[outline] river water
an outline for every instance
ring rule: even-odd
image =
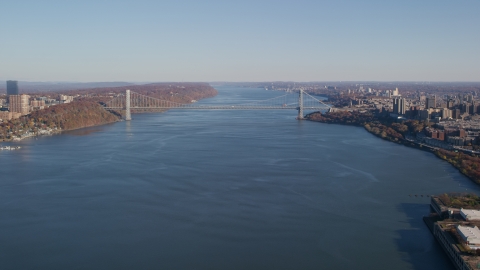
[[[133,115],[133,122],[123,122],[19,142],[20,151],[0,151],[0,269],[454,269],[422,221],[422,216],[428,214],[429,194],[457,191],[479,192],[478,188],[448,164],[428,153],[381,140],[368,133],[362,128],[295,120],[296,111],[172,111],[166,113]],[[222,87],[217,97],[199,102],[205,104],[237,104],[274,97],[283,93],[256,89]]]

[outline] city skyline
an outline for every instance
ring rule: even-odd
[[[479,53],[480,39],[473,29],[480,21],[476,13],[480,5],[479,1],[464,1],[460,3],[445,1],[407,1],[388,3],[370,0],[361,2],[351,1],[280,1],[226,3],[215,1],[194,2],[152,1],[81,2],[71,3],[56,1],[6,3],[2,6],[8,11],[0,19],[0,33],[5,39],[0,45],[1,55],[0,80],[93,82],[104,81],[152,82],[163,81],[200,81],[204,82],[225,81],[480,81]]]

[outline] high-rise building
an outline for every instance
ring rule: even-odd
[[[434,108],[436,108],[436,96],[432,96],[434,97],[430,97],[426,98],[425,109]]]
[[[461,113],[460,109],[453,109],[452,112],[452,118],[455,119],[460,119],[461,117]]]
[[[451,110],[447,108],[443,108],[442,111],[442,119],[445,119],[452,118],[452,110]]]
[[[393,92],[392,95],[395,96],[399,96],[398,86],[396,89],[391,92]]]
[[[449,109],[453,107],[454,105],[454,100],[451,99],[447,101],[447,108],[449,108]]]
[[[30,96],[28,95],[23,94],[21,95],[10,95],[9,98],[10,102],[9,103],[9,111],[11,112],[20,113],[23,115],[25,115],[29,113],[29,100]]]
[[[465,113],[469,114],[470,110],[470,106],[471,108],[470,104],[466,103],[464,103],[463,105],[462,103],[461,109],[461,113]]]
[[[30,103],[31,107],[36,108],[44,109],[42,108],[45,107],[45,100],[32,100]]]
[[[406,112],[406,105],[405,98],[398,98],[398,97],[393,99],[393,113],[401,115],[404,115]]]
[[[422,110],[418,111],[418,116],[419,120],[426,120],[430,118],[430,112],[427,110]]]
[[[473,101],[469,109],[469,114],[473,115],[477,113],[477,104],[474,102]]]
[[[10,80],[6,82],[7,90],[7,95],[18,95],[19,93],[18,86],[18,82],[16,81]]]
[[[60,103],[69,103],[73,101],[73,96],[61,95],[60,96]]]

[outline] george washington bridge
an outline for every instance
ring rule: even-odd
[[[289,110],[298,110],[298,115],[297,119],[304,119],[304,110],[314,111],[330,109],[332,107],[301,90],[297,93],[290,93],[277,97],[264,100],[256,101],[244,104],[216,105],[198,105],[194,103],[183,104],[151,97],[128,90],[127,89],[125,95],[120,95],[105,103],[104,108],[108,110],[125,110],[125,120],[131,120],[131,110],[168,110],[172,109],[193,110]]]

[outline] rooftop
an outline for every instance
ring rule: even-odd
[[[459,225],[458,224],[457,228],[460,234],[464,240],[468,242],[468,244],[473,245],[480,245],[480,231],[477,226],[472,227]]]
[[[480,212],[479,210],[475,210],[465,209],[461,208],[460,211],[461,215],[467,220],[480,220]]]

